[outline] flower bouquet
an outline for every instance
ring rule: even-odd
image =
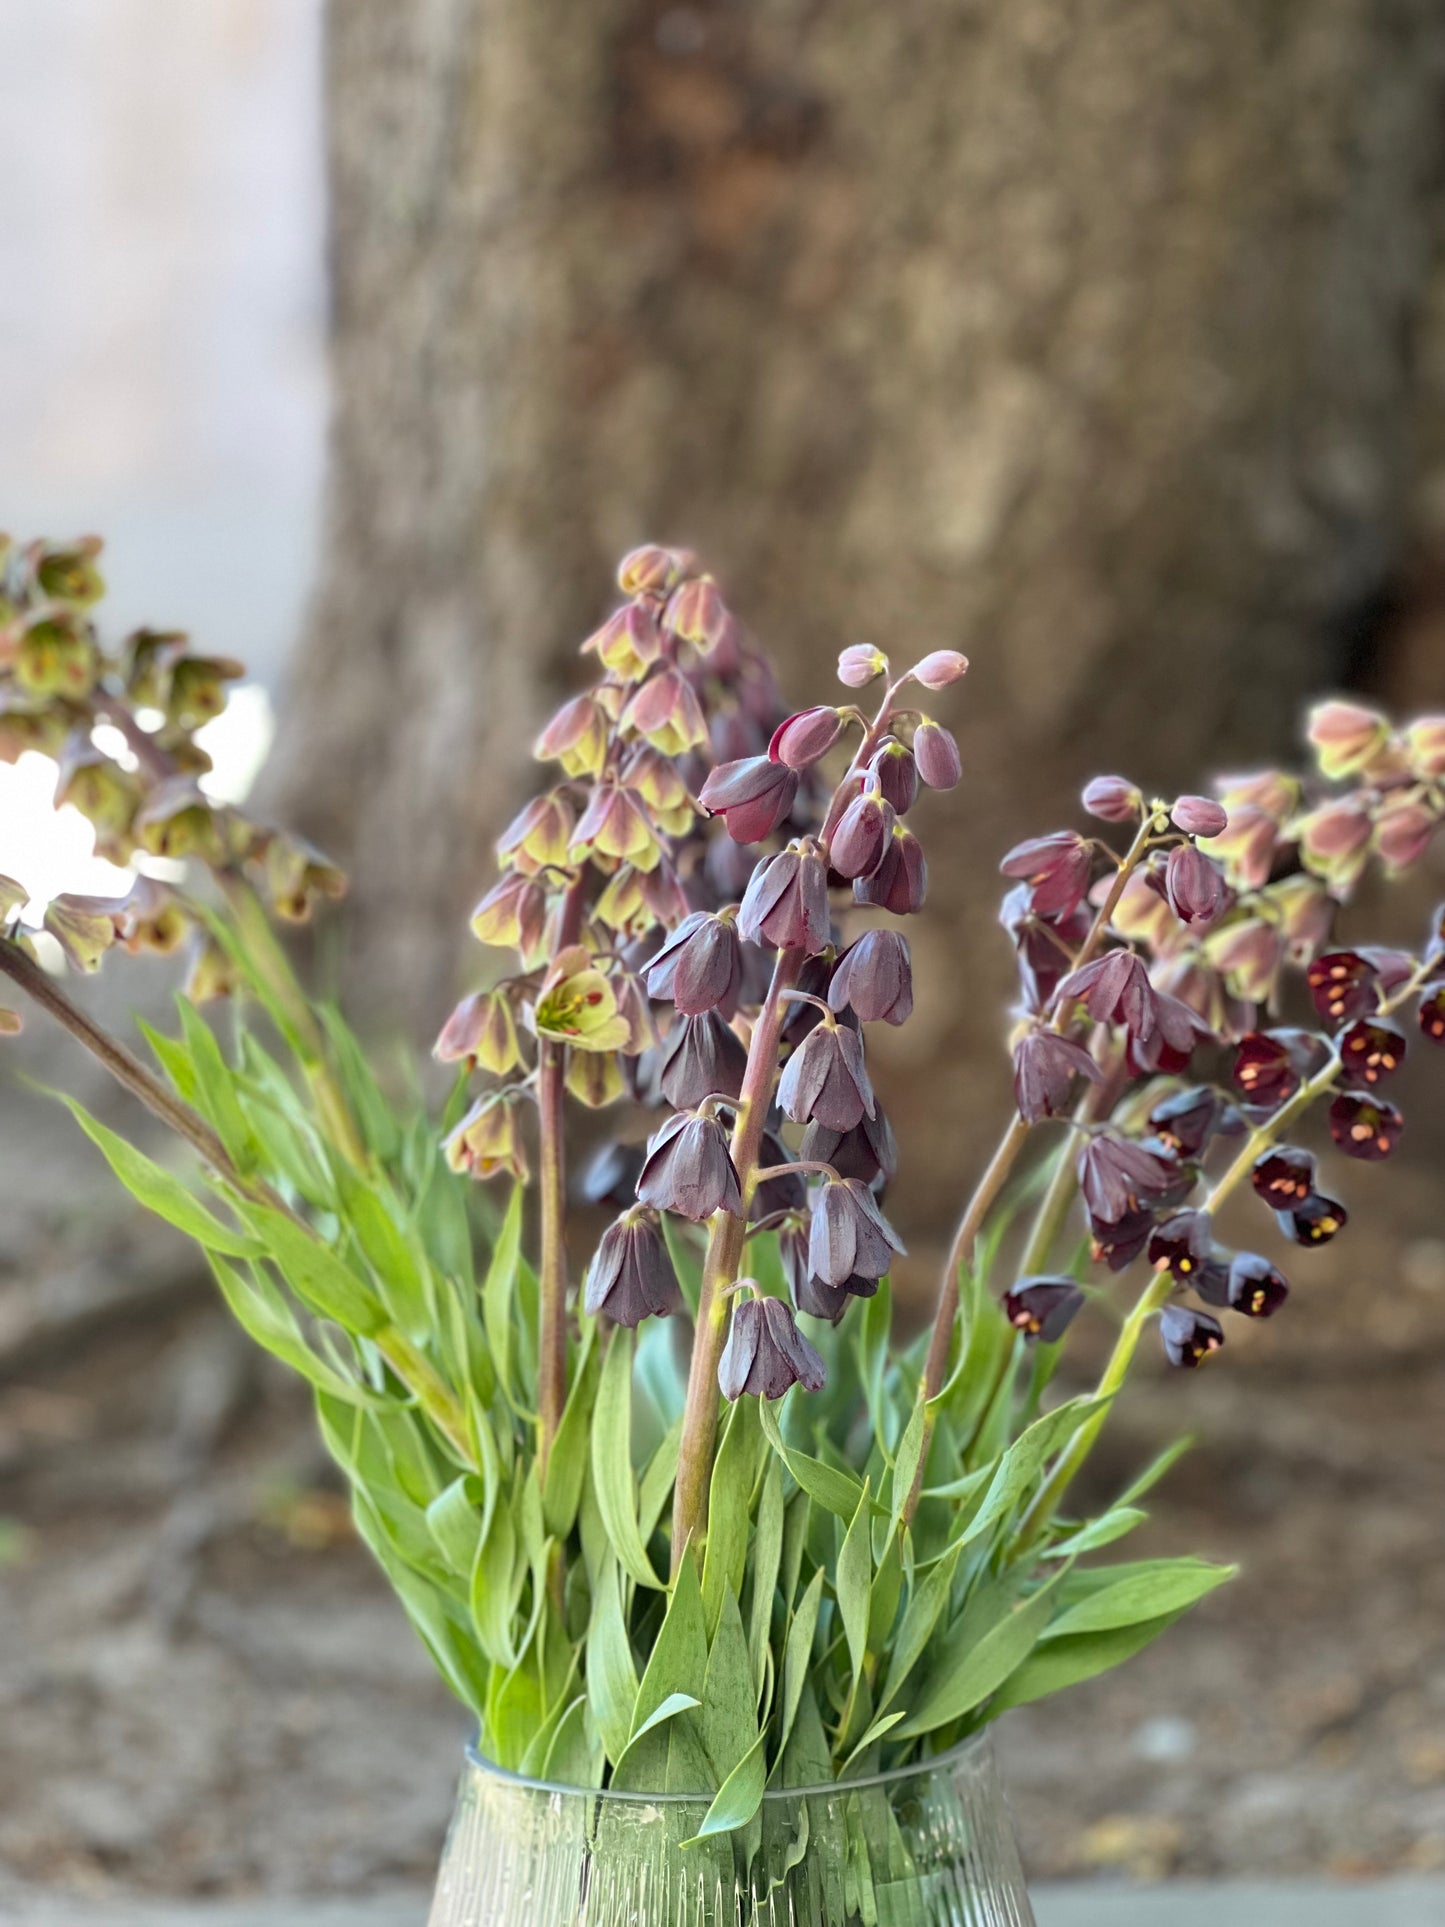
[[[1346,1157],[1388,1159],[1403,1129],[1388,1088],[1415,1034],[1445,1043],[1445,924],[1408,953],[1336,934],[1363,874],[1415,865],[1445,816],[1445,720],[1396,729],[1372,710],[1328,701],[1310,715],[1314,769],[1224,778],[1210,795],[1153,796],[1118,776],[1091,781],[1081,799],[1094,827],[1041,834],[1005,854],[1001,926],[1018,959],[1013,1108],[961,1208],[928,1323],[912,1338],[895,1328],[888,1274],[904,1243],[886,1204],[900,1153],[867,1069],[867,1027],[907,1022],[914,997],[906,922],[925,908],[929,793],[963,780],[956,739],[932,710],[957,701],[968,664],[951,648],[903,662],[855,645],[838,660],[843,696],[790,714],[712,580],[688,553],[648,546],[620,565],[621,605],[583,646],[592,681],[548,722],[536,746],[547,782],[498,839],[501,873],[475,909],[481,981],[446,1020],[434,1052],[453,1079],[438,1119],[409,1080],[388,1088],[332,1003],[306,993],[279,932],[344,890],[340,872],[301,840],[212,799],[198,733],[240,671],[167,632],[141,631],[110,652],[95,627],[98,543],[6,549],[0,614],[0,755],[46,752],[104,854],[138,873],[123,899],[57,897],[31,929],[23,886],[0,878],[0,971],[192,1149],[185,1176],[72,1104],[79,1122],[136,1199],[194,1239],[246,1332],[306,1380],[362,1534],[477,1733],[433,1917],[451,1927],[497,1923],[1027,1921],[1027,1902],[980,1733],[1003,1712],[1126,1661],[1232,1573],[1202,1560],[1119,1557],[1175,1447],[1095,1510],[1075,1504],[1076,1484],[1146,1335],[1181,1369],[1217,1354],[1233,1318],[1268,1319],[1287,1303],[1286,1247],[1308,1253],[1347,1224],[1300,1135],[1317,1106]],[[177,1029],[142,1028],[151,1065],[95,1023],[44,962],[47,939],[81,973],[115,949],[190,952]],[[1086,1319],[1112,1324],[1112,1349],[1090,1393],[1058,1399],[1053,1380],[1070,1329]],[[1215,1230],[1221,1205],[1253,1190],[1262,1249],[1225,1249]],[[568,1118],[608,1108],[620,1126],[578,1160]]]

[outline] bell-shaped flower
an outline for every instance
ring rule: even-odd
[[[648,1142],[648,1154],[637,1182],[638,1200],[658,1210],[666,1210],[699,1222],[721,1209],[741,1216],[742,1204],[738,1175],[731,1159],[727,1135],[716,1117],[681,1111],[670,1118]]]
[[[497,840],[497,854],[503,865],[533,875],[548,867],[559,868],[565,864],[575,829],[575,816],[565,797],[557,790],[531,799]]]
[[[1029,1123],[1063,1114],[1069,1107],[1076,1077],[1082,1075],[1096,1084],[1102,1081],[1102,1072],[1084,1047],[1054,1032],[1035,1028],[1025,1033],[1014,1049],[1014,1094],[1019,1114]]]
[[[817,706],[790,716],[774,730],[768,749],[770,759],[798,771],[808,768],[828,752],[837,741],[843,726],[842,712],[832,706]]]
[[[884,738],[869,761],[867,775],[896,815],[901,816],[914,806],[919,790],[918,766],[913,752],[893,736]]]
[[[1178,1283],[1190,1283],[1210,1252],[1212,1243],[1210,1214],[1199,1210],[1185,1210],[1173,1214],[1159,1222],[1151,1233],[1147,1249],[1149,1261],[1155,1268],[1168,1270]]]
[[[696,1015],[676,1018],[664,1040],[659,1065],[659,1081],[664,1097],[677,1110],[694,1109],[710,1095],[740,1096],[749,1056],[741,1040],[717,1011],[707,1011]]]
[[[841,1321],[852,1299],[873,1297],[878,1290],[878,1280],[853,1276],[837,1287],[827,1284],[812,1274],[808,1256],[809,1234],[802,1225],[785,1226],[779,1234],[779,1253],[792,1300],[798,1311],[835,1325]]]
[[[826,1367],[820,1354],[798,1329],[791,1308],[779,1298],[753,1296],[742,1298],[733,1311],[728,1338],[718,1365],[718,1383],[724,1397],[733,1402],[746,1394],[776,1400],[797,1384],[809,1391],[820,1391],[826,1381]],[[750,1279],[741,1282],[756,1289]]]
[[[622,1007],[612,981],[583,946],[576,945],[561,951],[544,977],[530,1020],[539,1037],[564,1042],[577,1051],[610,1052],[625,1049],[633,1040],[633,1024]]]
[[[680,756],[708,742],[707,725],[697,696],[688,680],[676,669],[668,668],[650,676],[635,693],[623,714],[622,725],[642,736],[655,749],[665,756]]]
[[[1330,1242],[1348,1224],[1348,1213],[1340,1203],[1321,1194],[1313,1192],[1289,1209],[1276,1212],[1276,1221],[1284,1235],[1301,1246],[1311,1248]]]
[[[927,892],[927,866],[921,845],[911,831],[896,822],[881,861],[871,875],[854,879],[854,900],[861,905],[870,905],[900,916],[916,913],[922,906]]]
[[[898,1147],[892,1127],[881,1106],[876,1106],[873,1116],[866,1115],[850,1131],[838,1132],[816,1122],[809,1124],[800,1143],[798,1154],[800,1161],[828,1163],[842,1178],[856,1178],[871,1187],[892,1181],[898,1170]]]
[[[490,946],[517,949],[529,964],[535,959],[542,945],[547,919],[547,896],[542,884],[514,871],[502,877],[475,907],[471,922],[472,930],[481,942]]]
[[[702,654],[708,654],[723,640],[731,624],[732,618],[713,577],[702,574],[680,584],[672,593],[663,611],[662,624],[672,635],[690,644]]]
[[[1445,1044],[1445,985],[1423,998],[1418,1008],[1418,1020],[1420,1029],[1425,1037],[1436,1044]]]
[[[505,1077],[522,1062],[510,996],[500,989],[470,994],[457,1005],[439,1035],[432,1054],[443,1063],[463,1062],[472,1067],[480,1067],[495,1076]]]
[[[850,1007],[860,1022],[883,1021],[896,1026],[906,1021],[914,1006],[910,951],[907,939],[902,933],[885,927],[867,930],[841,957],[828,984],[828,1002],[836,1014]]]
[[[615,612],[582,646],[582,652],[596,654],[607,669],[622,683],[638,683],[662,654],[663,641],[655,604],[648,599],[636,599]]]
[[[736,842],[747,844],[763,840],[788,819],[796,799],[799,780],[797,772],[763,754],[720,764],[710,772],[701,789],[699,800],[711,814],[722,816],[729,836]]]
[[[669,592],[695,567],[696,559],[689,550],[668,548],[655,544],[646,544],[629,551],[619,564],[617,574],[618,587],[627,595],[663,595]]]
[[[1078,1164],[1083,1199],[1093,1221],[1110,1226],[1167,1196],[1177,1177],[1178,1165],[1163,1149],[1151,1150],[1108,1129],[1089,1136],[1080,1154]]]
[[[1025,1278],[1007,1292],[1002,1300],[1002,1309],[1009,1324],[1027,1339],[1052,1343],[1062,1338],[1085,1301],[1085,1292],[1072,1277],[1037,1276]]]
[[[829,1019],[810,1032],[788,1060],[779,1083],[777,1101],[787,1116],[803,1124],[814,1120],[832,1130],[849,1131],[877,1108],[859,1035]]]
[[[1308,739],[1315,747],[1321,773],[1332,782],[1361,772],[1377,759],[1390,741],[1389,724],[1380,713],[1359,705],[1333,699],[1318,704],[1310,711],[1307,728]]]
[[[1224,1334],[1219,1322],[1209,1314],[1181,1304],[1166,1304],[1160,1314],[1160,1337],[1169,1363],[1177,1368],[1194,1368],[1224,1345]]]
[[[525,1182],[529,1167],[517,1116],[518,1100],[510,1093],[491,1092],[480,1097],[445,1140],[444,1151],[448,1165],[453,1170],[483,1181],[504,1174]]]
[[[851,645],[840,653],[837,668],[838,680],[847,687],[860,688],[888,673],[890,659],[873,645]]]
[[[1029,885],[1033,912],[1044,917],[1070,914],[1082,902],[1088,891],[1093,869],[1092,847],[1075,831],[1063,831],[1028,840],[1014,847],[999,865],[1001,875]]]
[[[1159,994],[1152,984],[1143,961],[1133,952],[1123,948],[1111,950],[1068,974],[1058,986],[1057,999],[1060,1010],[1073,1002],[1080,1002],[1096,1022],[1121,1025],[1133,1036],[1146,1040],[1152,1035],[1158,1022]]]
[[[1272,1148],[1261,1155],[1252,1168],[1251,1181],[1255,1191],[1271,1209],[1277,1212],[1291,1210],[1313,1193],[1316,1173],[1316,1158],[1307,1149],[1285,1145]]]
[[[829,841],[829,858],[833,869],[841,876],[849,880],[869,877],[877,870],[891,841],[895,813],[878,789],[864,790],[845,809]]]
[[[690,1016],[719,1008],[727,1016],[735,1010],[744,974],[740,940],[735,918],[697,911],[687,915],[665,941],[646,969],[646,983],[650,997],[670,999],[680,1013]]]
[[[1188,1158],[1198,1158],[1217,1130],[1221,1129],[1227,1107],[1219,1092],[1208,1086],[1194,1086],[1177,1092],[1154,1106],[1148,1114],[1148,1123],[1151,1131],[1170,1145],[1176,1154]]]
[[[961,760],[956,740],[951,732],[932,720],[926,719],[919,723],[913,734],[912,749],[918,775],[924,784],[935,790],[947,790],[955,787],[962,777]]]
[[[1346,1075],[1353,1081],[1374,1088],[1394,1075],[1403,1064],[1407,1046],[1406,1034],[1395,1024],[1382,1017],[1364,1017],[1357,1020],[1344,1033],[1339,1043],[1340,1056]]]
[[[72,968],[85,973],[99,971],[105,953],[117,941],[117,926],[112,900],[66,893],[51,898],[44,915],[43,927],[57,942]]]
[[[637,793],[612,782],[600,782],[594,790],[586,811],[577,825],[567,852],[569,863],[579,863],[589,856],[626,863],[641,871],[653,869],[663,853],[654,824]]]
[[[826,1180],[815,1198],[810,1228],[809,1265],[814,1276],[838,1288],[855,1275],[878,1279],[888,1274],[894,1253],[903,1254],[905,1247],[880,1210],[869,1188],[858,1179]]]
[[[1380,1002],[1380,982],[1378,970],[1359,951],[1335,950],[1319,956],[1308,966],[1307,981],[1313,1002],[1321,1017],[1333,1024],[1349,1023],[1374,1014]]]
[[[600,773],[606,761],[610,734],[608,718],[591,694],[582,694],[565,702],[544,729],[535,746],[534,753],[539,761],[560,761],[566,774],[572,778],[592,777]]]
[[[831,936],[826,863],[810,839],[758,861],[738,911],[738,929],[748,941],[768,948],[797,949],[814,956],[827,947]]]
[[[1220,867],[1190,842],[1176,846],[1170,851],[1165,870],[1165,889],[1170,906],[1181,921],[1195,928],[1206,928],[1213,924],[1229,903],[1230,892]]]
[[[682,1299],[676,1275],[655,1213],[641,1206],[626,1210],[603,1234],[588,1270],[583,1291],[584,1309],[592,1316],[604,1314],[616,1324],[635,1329],[647,1316],[665,1316],[680,1308]]]
[[[1230,1265],[1227,1295],[1227,1302],[1232,1309],[1248,1317],[1261,1318],[1272,1316],[1283,1303],[1288,1294],[1289,1286],[1282,1273],[1263,1255],[1245,1252],[1235,1255]]]
[[[1383,1161],[1392,1155],[1403,1132],[1404,1120],[1399,1110],[1386,1100],[1346,1091],[1337,1095],[1331,1105],[1328,1121],[1332,1139],[1347,1155],[1363,1161]]]

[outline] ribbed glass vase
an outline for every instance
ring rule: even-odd
[[[737,1834],[697,1841],[708,1803],[688,1797],[585,1792],[518,1779],[468,1754],[430,1917],[430,1927],[1034,1927],[1014,1834],[989,1743],[982,1737],[924,1766],[836,1786],[768,1794],[754,1823]]]

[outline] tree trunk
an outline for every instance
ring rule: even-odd
[[[1016,836],[1057,827],[1081,778],[1113,766],[1166,793],[1197,784],[1212,764],[1285,754],[1301,694],[1347,676],[1397,568],[1410,480],[1414,342],[1429,274],[1445,16],[1432,0],[1093,0],[893,0],[656,6],[637,0],[345,0],[330,9],[329,60],[336,417],[325,581],[284,721],[281,777],[296,815],[352,868],[370,1009],[425,1028],[446,1006],[464,911],[492,874],[488,837],[512,806],[534,727],[571,675],[575,646],[606,606],[611,560],[644,537],[697,546],[801,703],[828,699],[836,649],[866,639],[898,653],[961,645],[974,671],[943,703],[960,724],[965,783],[919,810],[937,904],[916,928],[919,1013],[894,1039],[883,1089],[912,1152],[905,1215],[940,1189],[995,1122],[1007,1064],[996,1043],[1012,965],[994,922],[997,857]]]

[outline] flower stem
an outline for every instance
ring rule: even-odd
[[[1018,1279],[1044,1272],[1078,1188],[1077,1161],[1072,1135],[1060,1148],[1050,1182],[1040,1204],[1018,1267]],[[1101,1083],[1090,1085],[1076,1108],[1073,1121],[1076,1127],[1086,1127],[1111,1113],[1118,1098],[1123,1059],[1110,1071],[1106,1071]]]
[[[727,1335],[731,1303],[727,1288],[737,1281],[747,1233],[747,1213],[757,1174],[757,1161],[777,1071],[779,1041],[788,1010],[783,993],[791,988],[804,961],[801,950],[779,950],[769,989],[753,1031],[730,1148],[742,1191],[742,1215],[719,1211],[712,1218],[701,1283],[698,1312],[680,1440],[673,1516],[672,1567],[675,1576],[686,1546],[704,1533],[718,1414],[717,1370]]]

